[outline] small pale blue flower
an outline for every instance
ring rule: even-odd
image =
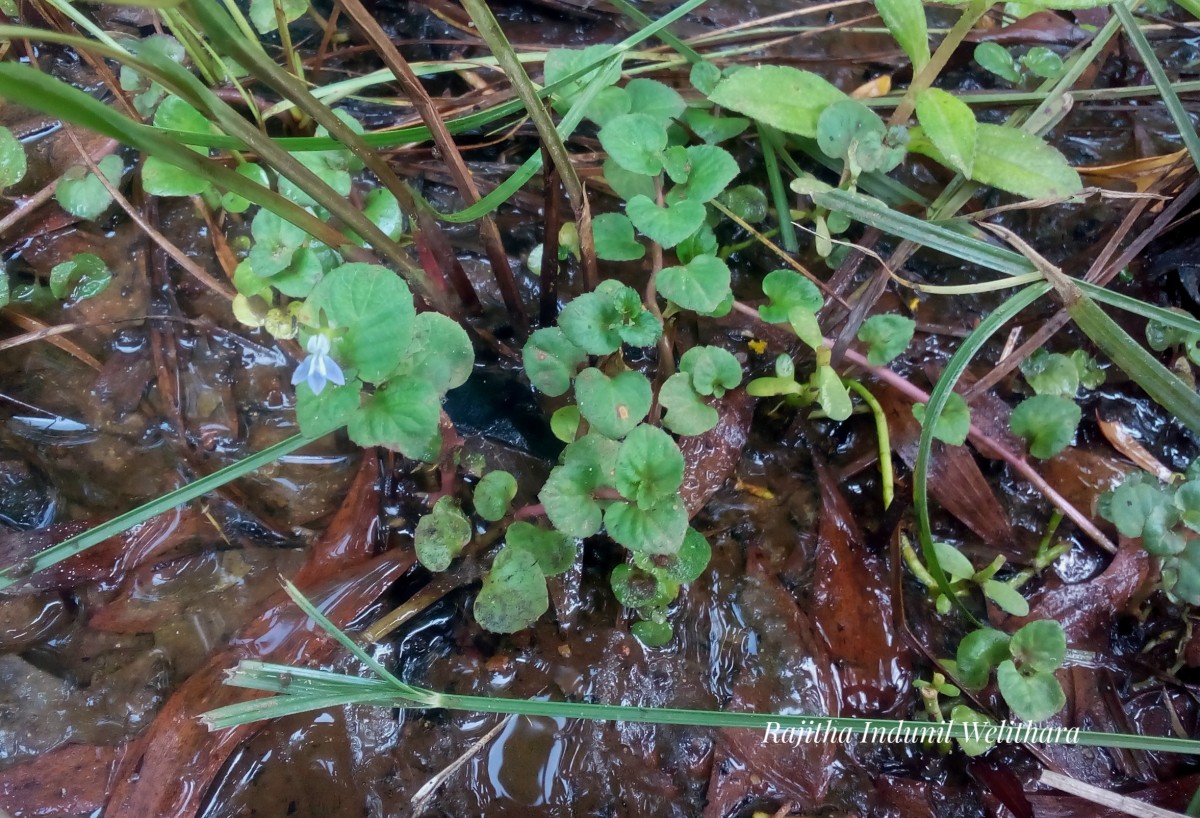
[[[300,364],[293,375],[291,382],[294,386],[306,381],[314,395],[319,395],[328,382],[341,386],[345,384],[344,375],[339,365],[329,355],[331,347],[329,336],[320,332],[313,335],[308,341],[306,347],[309,354]]]

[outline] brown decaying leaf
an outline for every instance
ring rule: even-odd
[[[124,748],[86,745],[67,745],[35,758],[36,760],[0,771],[0,809],[18,818],[55,818],[59,816],[88,814],[102,807],[111,783],[111,776]]]
[[[780,640],[774,647],[792,654],[785,659],[799,680],[765,679],[746,667],[734,686],[730,709],[769,713],[783,706],[815,714],[836,716],[841,714],[835,658],[830,655],[810,620],[772,570],[765,565],[761,554],[754,550],[747,560],[747,592],[742,601],[755,603],[753,608],[763,621],[780,623],[771,629],[771,637]],[[784,797],[804,809],[818,807],[824,798],[834,766],[838,745],[835,741],[804,743],[764,743],[762,731],[726,728],[719,733],[709,781],[704,818],[723,818],[734,813],[735,806],[749,798]]]
[[[6,589],[5,593],[28,593],[50,589],[69,589],[86,583],[112,580],[153,558],[172,551],[191,539],[209,536],[212,532],[210,526],[194,508],[188,506],[172,509],[33,575],[21,585]],[[91,528],[97,521],[75,521],[55,524],[39,531],[0,533],[0,565],[18,565],[48,547]]]
[[[231,754],[258,729],[254,724],[211,733],[197,720],[206,710],[261,695],[228,687],[222,684],[226,671],[243,659],[265,659],[281,663],[322,662],[334,654],[336,644],[301,612],[282,591],[271,599],[263,613],[174,692],[148,730],[131,745],[115,777],[116,784],[103,814],[109,818],[141,818],[164,815],[183,818],[196,816],[209,785]],[[345,627],[412,565],[412,554],[393,552],[371,559],[374,543],[373,531],[378,512],[378,469],[375,459],[367,456],[341,508],[295,579],[296,584],[338,627]]]
[[[1173,478],[1173,471],[1163,464],[1146,449],[1133,435],[1131,431],[1118,422],[1105,420],[1098,417],[1097,421],[1103,435],[1116,450],[1127,457],[1135,464],[1144,470],[1153,474],[1161,481],[1168,482]]]
[[[929,470],[929,486],[932,497],[940,506],[962,522],[989,546],[998,547],[1011,544],[1014,538],[1011,524],[968,448],[935,443]],[[911,469],[915,461],[921,427],[911,411],[912,402],[892,389],[881,386],[875,389],[877,397],[886,412],[891,439],[892,448]]]
[[[850,509],[827,470],[818,464],[817,475],[822,504],[814,569],[811,616],[816,630],[823,638],[839,670],[842,684],[842,698],[848,715],[885,716],[907,706],[911,669],[909,657],[892,626],[894,621],[892,603],[880,563],[865,547]]]
[[[728,393],[714,405],[719,415],[718,425],[705,434],[681,438],[679,443],[685,462],[684,477],[680,492],[690,517],[694,517],[713,495],[733,473],[748,439],[749,429],[756,400],[739,389]]]

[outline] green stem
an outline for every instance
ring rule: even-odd
[[[235,463],[159,497],[152,501],[41,551],[19,566],[9,566],[0,571],[0,590],[10,587],[32,573],[46,569],[136,525],[205,494],[266,465],[314,441],[317,437],[296,435]]]
[[[879,467],[881,475],[883,503],[885,509],[890,506],[894,497],[894,477],[891,453],[890,436],[886,416],[881,406],[868,389],[855,379],[843,379],[843,383],[850,389],[858,394],[863,401],[869,406],[874,417],[879,451]]]
[[[991,0],[971,0],[959,19],[939,45],[928,63],[917,73],[889,120],[889,125],[901,125],[907,122],[915,107],[916,99],[920,92],[932,86],[958,47],[992,5]]]
[[[599,284],[596,261],[589,202],[568,151],[551,118],[538,96],[538,90],[530,79],[499,23],[484,0],[461,0],[463,5],[480,35],[488,46],[512,84],[514,90],[523,103],[540,136],[543,146],[550,155],[573,208],[579,233],[585,283],[588,289],[593,289]]]
[[[1120,2],[1113,5],[1116,17],[1125,29],[1126,35],[1137,51],[1161,96],[1195,165],[1200,169],[1200,139],[1190,116],[1175,92],[1161,64],[1144,34],[1137,25],[1129,8]]]

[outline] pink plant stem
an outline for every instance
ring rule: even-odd
[[[1001,459],[1031,484],[1102,548],[1112,554],[1116,554],[1117,549],[1110,539],[1085,515],[1051,486],[1022,455],[1017,454],[993,439],[972,423],[968,438],[980,449]],[[852,349],[847,349],[844,358],[917,403],[927,403],[930,395],[889,369],[870,365],[862,354]],[[734,310],[763,324],[756,309],[740,302],[734,302]],[[833,340],[825,339],[825,343],[832,346]]]

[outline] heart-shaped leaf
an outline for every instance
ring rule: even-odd
[[[414,533],[414,548],[421,563],[431,571],[440,572],[447,569],[471,538],[472,532],[470,523],[454,500],[448,496],[443,496],[436,502],[432,511],[421,518]]]
[[[652,401],[652,390],[645,376],[637,372],[623,372],[611,378],[595,367],[583,370],[576,378],[575,393],[581,414],[597,432],[613,439],[624,437],[646,417]]]
[[[510,505],[517,492],[517,483],[512,474],[503,470],[494,470],[486,473],[475,487],[473,498],[476,513],[486,520],[494,522],[503,518],[508,511]]]
[[[683,371],[670,376],[660,389],[659,402],[667,411],[662,421],[664,426],[676,434],[687,436],[703,434],[716,426],[719,420],[719,416],[716,410],[704,403],[692,385],[692,376]]]
[[[572,539],[557,531],[543,529],[524,521],[518,521],[510,525],[505,533],[506,547],[526,551],[534,556],[541,571],[546,577],[558,575],[569,569],[574,562],[578,550]]]
[[[474,614],[478,623],[487,630],[498,633],[512,633],[526,628],[538,619],[549,607],[549,599],[545,576],[538,566],[536,556],[528,551],[506,547],[500,551],[483,581],[483,585],[474,603]]]
[[[437,455],[440,445],[439,421],[441,405],[440,397],[433,387],[421,380],[403,378],[393,380],[372,395],[351,419],[347,429],[351,438],[362,447],[383,446],[416,460],[430,461]]]
[[[627,201],[626,214],[637,229],[664,248],[671,248],[690,236],[700,228],[705,218],[705,207],[702,203],[689,199],[680,201],[666,207],[659,207],[648,196],[638,195]]]
[[[690,260],[686,265],[667,268],[660,271],[657,280],[659,293],[684,308],[704,314],[716,310],[730,292],[731,273],[724,261],[714,255],[701,255]]]
[[[634,113],[614,117],[601,128],[598,134],[601,145],[611,158],[627,171],[650,176],[657,175],[662,169],[662,153],[669,143],[665,123],[647,114]]]
[[[642,425],[630,432],[619,450],[615,466],[615,484],[622,495],[644,509],[655,505],[665,498],[676,495],[683,479],[684,465],[683,457],[678,447],[668,434],[652,426]]]
[[[1039,672],[1027,676],[1018,671],[1011,660],[1006,660],[997,667],[997,682],[1002,696],[1014,714],[1023,720],[1031,722],[1043,721],[1059,712],[1066,703],[1065,693],[1053,673]]]
[[[687,511],[681,499],[675,495],[648,509],[639,508],[635,503],[617,502],[610,506],[604,516],[606,529],[613,540],[633,551],[651,554],[674,554],[679,550],[688,529]]]
[[[618,213],[610,213],[596,216],[592,221],[594,243],[597,256],[600,260],[615,261],[629,261],[641,259],[646,253],[645,247],[636,240],[633,226],[628,217]]]
[[[568,339],[559,327],[549,327],[533,332],[524,348],[522,355],[526,373],[535,388],[547,395],[555,397],[566,393],[577,368],[587,357],[586,352]]]
[[[82,166],[74,166],[65,171],[55,190],[55,196],[61,207],[69,213],[85,220],[93,220],[102,215],[112,202],[112,197],[99,179]],[[102,158],[97,167],[114,186],[120,183],[124,167],[120,157],[113,155]]]

